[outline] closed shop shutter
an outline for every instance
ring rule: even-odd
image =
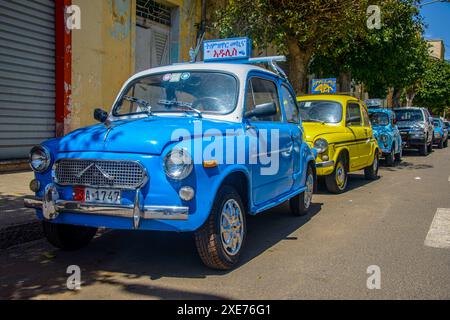
[[[26,158],[31,147],[47,139],[55,136],[55,12],[54,0],[0,0],[0,160]]]

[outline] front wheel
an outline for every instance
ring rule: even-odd
[[[402,154],[403,150],[401,147],[400,150],[396,155],[395,153],[395,161],[400,162],[402,159]]]
[[[378,179],[379,161],[379,157],[378,152],[375,153],[373,162],[371,166],[365,168],[364,171],[366,180],[374,180]]]
[[[444,143],[443,145],[445,149],[446,148],[448,147],[448,138],[447,138]]]
[[[438,144],[438,148],[441,149],[445,148],[444,147],[444,139],[441,139]]]
[[[433,144],[434,136],[432,142],[428,145],[427,149],[428,153],[432,153],[433,149]]]
[[[308,166],[306,178],[306,190],[302,193],[290,199],[289,203],[290,207],[291,213],[296,216],[303,216],[307,214],[311,205],[314,188],[314,174],[311,166]]]
[[[391,152],[390,153],[386,155],[386,158],[385,156],[387,166],[394,166],[395,162],[395,150],[393,145]]]
[[[88,245],[97,232],[97,228],[81,226],[52,223],[47,221],[43,221],[42,224],[43,228],[43,232],[48,241],[54,246],[63,250],[71,251],[72,250],[76,250],[84,247]]]
[[[209,216],[207,220],[202,227],[195,232],[195,239],[197,250],[201,259],[205,265],[213,269],[228,270],[232,268],[239,260],[246,235],[246,229],[245,210],[240,196],[236,189],[229,185],[225,185],[219,189]]]
[[[429,155],[428,154],[428,148],[427,144],[423,144],[425,145],[420,145],[419,150],[420,155],[425,156]]]
[[[329,192],[337,194],[343,193],[347,187],[348,177],[347,164],[344,157],[339,157],[335,166],[335,168],[332,174],[326,176],[325,179],[326,186]]]

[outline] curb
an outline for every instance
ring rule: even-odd
[[[10,247],[16,245],[40,239],[44,237],[40,221],[33,221],[33,222],[17,225],[13,225],[0,229],[0,249],[5,249]]]

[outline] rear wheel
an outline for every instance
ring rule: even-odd
[[[63,250],[67,250],[67,251],[80,249],[88,245],[97,232],[97,228],[81,226],[52,223],[47,221],[42,221],[43,228],[43,232],[48,241],[54,246]]]
[[[379,161],[379,157],[378,152],[376,152],[373,162],[369,167],[364,168],[365,178],[368,180],[374,180],[378,179]]]
[[[441,149],[445,148],[444,147],[444,139],[441,139],[438,144],[438,148]]]
[[[443,145],[445,149],[446,148],[448,147],[448,138],[447,138],[444,143]]]
[[[403,150],[401,147],[400,150],[396,155],[395,153],[395,161],[400,162],[402,159],[402,154]]]
[[[308,166],[307,174],[306,179],[306,190],[302,193],[290,199],[289,203],[290,205],[290,209],[293,215],[299,216],[303,216],[307,214],[311,205],[314,188],[314,174],[311,166]]]
[[[196,231],[195,236],[196,246],[200,257],[205,265],[213,269],[226,270],[231,269],[239,260],[246,235],[246,231],[245,210],[240,196],[236,189],[228,185],[220,187],[218,192],[208,219],[201,228]]]
[[[329,192],[337,194],[343,193],[347,187],[348,177],[347,163],[344,157],[340,156],[337,161],[333,173],[325,177],[326,186]]]
[[[385,156],[387,166],[394,166],[395,162],[395,150],[393,145],[391,152],[390,153],[386,155],[386,158]]]
[[[433,144],[434,136],[433,139],[428,146],[427,150],[429,154],[430,153],[431,153],[433,149]]]

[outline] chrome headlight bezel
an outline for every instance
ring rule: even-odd
[[[318,138],[314,143],[314,147],[317,151],[318,154],[324,153],[328,148],[328,144],[327,140],[326,140],[322,138]]]
[[[190,154],[187,150],[180,148],[174,148],[166,154],[163,161],[163,165],[164,171],[167,177],[174,180],[182,180],[188,177],[191,173],[193,169],[193,162],[192,158]]]
[[[383,134],[380,135],[380,139],[384,142],[387,142],[388,140],[388,135],[383,133]]]
[[[43,173],[47,171],[50,166],[52,160],[50,150],[46,147],[41,145],[37,145],[31,148],[29,155],[29,164],[32,170],[39,173]]]

